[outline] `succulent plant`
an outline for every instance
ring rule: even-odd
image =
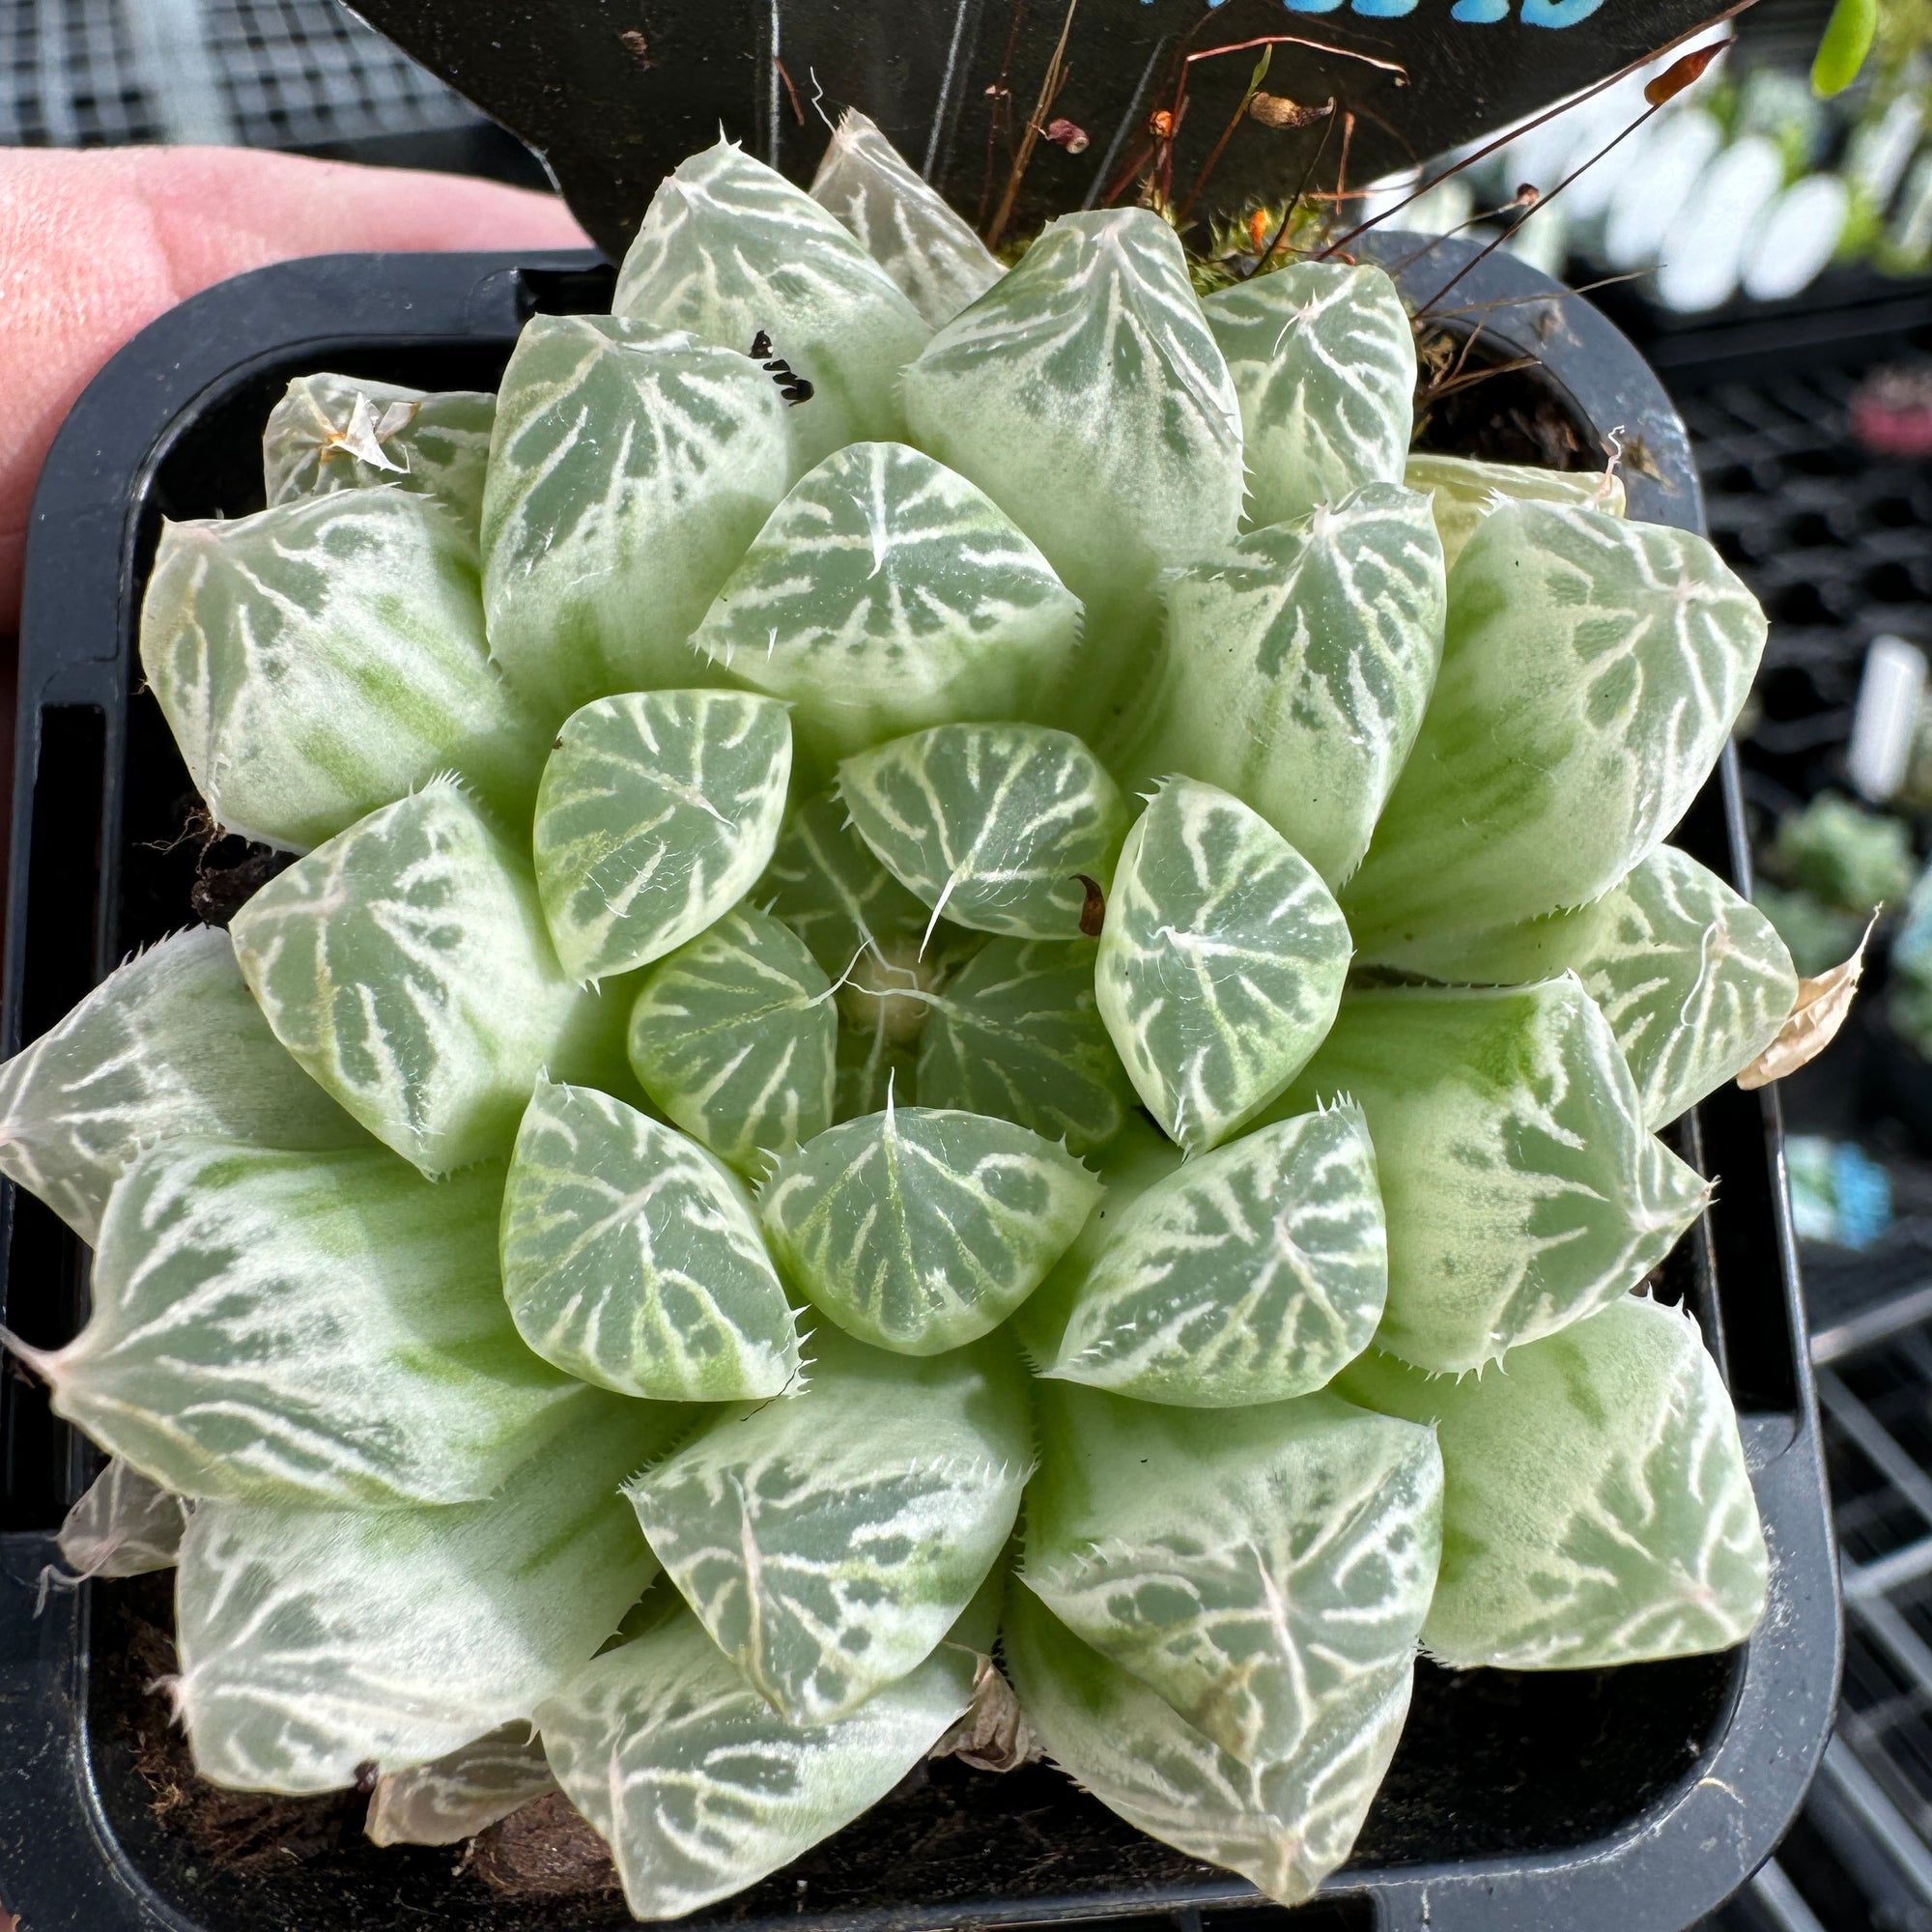
[[[724,142],[664,183],[617,280],[616,314],[533,317],[493,399],[305,377],[269,422],[265,510],[165,531],[142,616],[146,674],[215,820],[298,855],[234,917],[137,955],[0,1073],[0,1164],[95,1245],[92,1318],[65,1349],[20,1351],[112,1462],[62,1544],[89,1574],[179,1564],[180,1714],[205,1777],[297,1794],[380,1774],[373,1836],[448,1841],[558,1787],[605,1838],[639,1917],[679,1916],[749,1886],[878,1801],[959,1721],[1003,1657],[1043,1751],[1127,1820],[1293,1902],[1345,1859],[1401,1733],[1419,1647],[1458,1666],[1609,1664],[1738,1643],[1764,1606],[1767,1559],[1727,1394],[1688,1316],[1636,1294],[1709,1193],[1659,1131],[1767,1046],[1797,991],[1769,923],[1664,838],[1715,763],[1759,660],[1764,618],[1700,537],[1627,521],[1614,483],[1410,453],[1411,326],[1379,270],[1306,262],[1198,300],[1176,232],[1146,210],[1065,216],[1006,271],[866,122],[837,136],[813,199]]]

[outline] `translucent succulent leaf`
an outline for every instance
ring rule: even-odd
[[[519,1134],[502,1207],[501,1246],[504,1292],[521,1335],[538,1355],[582,1380],[635,1396],[671,1401],[729,1401],[777,1396],[798,1374],[799,1350],[793,1315],[761,1239],[752,1199],[737,1179],[696,1144],[604,1093],[539,1080]]]
[[[1387,1242],[1373,1147],[1360,1109],[1345,1104],[1264,1126],[1186,1164],[1126,1203],[1078,1279],[1056,1348],[1038,1366],[1038,1373],[1154,1402],[1213,1408],[1275,1402],[1321,1388],[1371,1341],[1382,1315],[1388,1281]]]
[[[1231,791],[1262,814],[1335,887],[1354,869],[1421,724],[1440,656],[1446,596],[1440,551],[1425,498],[1395,485],[1375,482],[1296,523],[1260,530],[1220,554],[1178,571],[1165,583],[1164,649],[1135,765],[1152,775],[1179,771]]]
[[[895,1040],[883,1023],[860,1028],[841,1022],[838,1037],[833,1121],[835,1125],[881,1112],[895,1098],[909,1106],[918,1103],[917,1060],[911,1049]]]
[[[1705,1181],[1646,1129],[1638,1094],[1607,1021],[1574,976],[1520,989],[1386,988],[1351,992],[1322,1048],[1282,1103],[1288,1109],[1352,1096],[1366,1114],[1378,1159],[1388,1232],[1390,1288],[1377,1346],[1429,1371],[1468,1371],[1577,1321],[1619,1298],[1658,1264],[1706,1204]]]
[[[94,1242],[112,1185],[144,1148],[189,1134],[299,1151],[367,1145],[367,1135],[289,1057],[270,1033],[236,964],[233,946],[225,930],[197,928],[171,936],[124,963],[51,1030],[0,1066],[0,1171],[51,1207],[85,1241]]]
[[[734,693],[690,690],[633,694],[598,700],[576,712],[562,726],[539,787],[534,833],[536,879],[550,932],[564,969],[579,980],[601,979],[657,960],[710,925],[739,900],[766,868],[782,820],[791,767],[791,731],[782,707],[770,699]]]
[[[191,1506],[117,1458],[110,1460],[81,1497],[69,1510],[55,1540],[61,1559],[82,1577],[125,1577],[173,1567]]]
[[[1763,611],[1704,539],[1675,528],[1626,522],[1602,511],[1515,501],[1492,512],[1470,538],[1451,577],[1443,664],[1416,746],[1392,793],[1365,863],[1343,895],[1362,952],[1433,929],[1472,931],[1596,898],[1658,845],[1682,815],[1715,762],[1753,677],[1767,630]]]
[[[526,1457],[493,1499],[443,1509],[334,1510],[280,1503],[210,1503],[196,1510],[183,1544],[177,1603],[181,1671],[172,1689],[200,1773],[217,1784],[296,1794],[350,1786],[365,1764],[388,1772],[438,1758],[530,1712],[595,1654],[658,1568],[617,1489],[624,1475],[687,1426],[688,1410],[584,1392],[572,1428],[542,1453]]]
[[[1466,1378],[1430,1378],[1373,1353],[1345,1373],[1341,1386],[1351,1400],[1436,1426],[1445,1471],[1443,1562],[1423,1640],[1431,1653],[1453,1667],[1486,1664],[1518,1669],[1592,1667],[1723,1649],[1747,1637],[1766,1605],[1767,1553],[1732,1405],[1693,1322],[1684,1312],[1625,1295],[1586,1321],[1510,1353],[1504,1373]]]
[[[230,927],[242,972],[279,1041],[315,1079],[378,1138],[433,1176],[508,1150],[536,1074],[546,1067],[562,1079],[597,1072],[611,1051],[608,1037],[622,1015],[569,980],[550,945],[531,869],[458,785],[440,780],[342,833],[262,888],[236,916]]]
[[[1492,510],[1509,501],[1542,501],[1597,509],[1621,518],[1626,512],[1626,495],[1622,478],[1614,471],[1558,471],[1538,467],[1494,463],[1464,457],[1417,451],[1408,455],[1402,478],[1409,489],[1429,495],[1446,563],[1452,568],[1470,536]]]
[[[1339,1002],[1350,953],[1350,934],[1334,900],[1310,864],[1251,809],[1211,785],[1179,778],[1160,788],[1129,833],[1120,858],[1097,954],[1095,980],[1098,1008],[1134,1088],[1162,1127],[1192,1153],[1214,1146],[1266,1106],[1301,1067],[1328,1029]]]
[[[1521,985],[1562,975],[1592,948],[1607,929],[1614,892],[1581,906],[1556,910],[1532,919],[1472,931],[1429,930],[1399,942],[1384,942],[1377,947],[1378,965],[1456,985]]]
[[[975,955],[934,996],[919,1045],[918,1095],[924,1104],[997,1116],[1065,1144],[1078,1156],[1112,1140],[1120,1131],[1135,1099],[1099,1014],[1094,985],[1094,949],[1086,941],[1037,941],[999,937]]]
[[[483,514],[483,590],[492,650],[511,680],[554,723],[591,698],[622,692],[705,683],[704,665],[687,641],[708,604],[796,473],[784,405],[769,379],[743,352],[620,317],[538,315],[526,323],[503,377]]]
[[[686,160],[658,187],[620,269],[613,304],[617,316],[643,319],[745,353],[762,331],[776,355],[812,385],[810,398],[793,409],[791,428],[804,467],[850,441],[902,434],[897,376],[928,338],[931,329],[903,293],[835,215],[773,170],[724,140]]]
[[[442,771],[457,770],[506,817],[527,813],[548,741],[541,725],[489,661],[471,536],[437,502],[397,489],[365,489],[302,499],[236,519],[165,524],[141,610],[141,665],[197,787],[220,825],[245,837],[298,851],[314,845]]]
[[[905,410],[919,445],[979,485],[1027,531],[1086,608],[1090,639],[1070,724],[1107,720],[1117,697],[1131,687],[1155,578],[1161,569],[1226,544],[1236,532],[1243,491],[1241,428],[1236,389],[1190,285],[1184,251],[1171,225],[1146,210],[1070,213],[1049,224],[1016,268],[940,331],[904,374]]]
[[[1062,1383],[1041,1388],[1037,1400],[1042,1463],[1027,1493],[1023,1582],[1080,1638],[1138,1677],[1223,1749],[1249,1764],[1287,1759],[1325,1726],[1361,1721],[1409,1671],[1435,1580],[1441,1545],[1442,1463],[1432,1433],[1316,1393],[1293,1402],[1210,1411],[1151,1406]]]
[[[760,1196],[760,1216],[773,1250],[791,1282],[827,1317],[862,1341],[905,1354],[929,1356],[977,1339],[1000,1324],[1033,1292],[1077,1235],[1100,1193],[1100,1184],[1065,1150],[1009,1122],[973,1113],[895,1105],[889,1100],[885,1111],[835,1126],[780,1161]]]
[[[710,1640],[696,1619],[681,1606],[647,1634],[595,1661],[539,1708],[539,1719],[550,1762],[567,1794],[611,1848],[632,1914],[646,1920],[676,1918],[732,1894],[779,1868],[868,1809],[914,1769],[972,1700],[974,1657],[963,1647],[947,1644],[839,1723],[798,1729],[774,1713]]]
[[[735,681],[789,702],[802,761],[827,777],[841,756],[905,732],[946,721],[1036,716],[1071,665],[1080,636],[1081,607],[1022,530],[972,483],[903,443],[867,442],[842,448],[814,468],[778,507],[723,587],[691,641]]]
[[[1372,482],[1401,482],[1411,435],[1416,362],[1411,321],[1390,276],[1377,267],[1298,262],[1216,291],[1202,307],[1227,363],[1239,403],[1249,484],[1247,523],[1261,526],[1291,521]]]
[[[1078,937],[1089,893],[1083,878],[1106,879],[1126,824],[1127,810],[1117,785],[1087,746],[1069,732],[1024,724],[946,724],[909,735],[846,759],[839,769],[839,791],[857,831],[887,868],[925,905],[968,928],[1041,939]]]
[[[50,1355],[21,1350],[51,1384],[55,1410],[161,1486],[185,1496],[371,1503],[458,1503],[490,1494],[512,1467],[580,1411],[588,1393],[533,1358],[518,1340],[497,1285],[496,1228],[503,1170],[484,1164],[434,1186],[385,1151],[290,1154],[183,1140],[148,1151],[115,1189],[94,1261],[91,1318],[75,1341]]]
[[[916,1359],[869,1349],[824,1328],[814,1336],[811,1379],[803,1392],[753,1407],[729,1408],[682,1450],[631,1484],[629,1492],[657,1556],[714,1639],[769,1705],[793,1723],[826,1723],[847,1716],[928,1657],[986,1577],[1010,1535],[1032,1458],[1024,1375],[998,1337],[938,1357]]]
[[[1026,1590],[1013,1590],[1007,1615],[1003,1653],[1028,1719],[1047,1753],[1084,1788],[1140,1830],[1194,1858],[1236,1871],[1281,1904],[1299,1904],[1347,1858],[1396,1748],[1407,1712],[1413,1667],[1393,1678],[1377,1706],[1323,1728],[1287,1759],[1253,1768],[1213,1744],[1141,1682],[1081,1642]]]
[[[263,440],[266,500],[270,505],[307,497],[389,484],[438,499],[448,507],[473,538],[479,524],[497,401],[493,393],[465,391],[428,392],[359,378],[321,372],[294,379],[268,419]]]
[[[433,1761],[379,1776],[372,1796],[364,1828],[367,1836],[380,1847],[399,1843],[447,1845],[470,1838],[531,1801],[556,1789],[542,1745],[528,1719],[508,1723]]]
[[[834,789],[800,803],[788,813],[770,865],[753,896],[802,939],[827,976],[838,979],[865,949],[890,953],[895,941],[910,939],[915,946],[929,923],[929,911],[887,871],[850,824],[846,807]]]
[[[841,117],[810,185],[811,197],[838,217],[933,328],[943,326],[1006,272],[969,224],[912,168],[870,119],[850,108]]]
[[[630,1065],[649,1097],[672,1122],[739,1172],[759,1171],[770,1156],[786,1152],[831,1124],[838,1026],[830,982],[798,938],[774,917],[743,904],[649,971],[632,1009],[629,1034]]]

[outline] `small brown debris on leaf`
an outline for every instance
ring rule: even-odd
[[[1738,1078],[1739,1087],[1749,1091],[1774,1083],[1807,1064],[1829,1045],[1841,1027],[1849,1011],[1861,974],[1864,952],[1872,927],[1870,923],[1852,956],[1819,977],[1800,979],[1796,1004],[1776,1039]]]
[[[1079,920],[1079,929],[1083,936],[1092,938],[1098,937],[1103,929],[1106,906],[1104,891],[1098,880],[1085,874],[1074,874],[1075,878],[1083,885],[1085,895]]]
[[[954,1756],[977,1769],[997,1773],[1011,1771],[1042,1754],[1013,1691],[990,1657],[981,1654],[977,1657],[973,1701],[968,1710],[928,1752],[928,1759]]]
[[[1312,104],[1299,103],[1286,97],[1257,91],[1250,99],[1247,110],[1250,118],[1270,128],[1289,129],[1306,127],[1327,118],[1334,112],[1334,100]]]
[[[381,470],[406,474],[409,465],[393,460],[382,446],[383,439],[393,435],[412,420],[418,406],[409,401],[390,405],[379,419],[367,394],[357,391],[347,425],[334,429],[325,440],[320,459],[324,463],[340,453],[361,461]]]

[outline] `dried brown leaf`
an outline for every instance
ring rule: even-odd
[[[990,1657],[981,1654],[977,1657],[973,1701],[968,1710],[928,1752],[928,1758],[957,1757],[977,1769],[999,1773],[1011,1771],[1042,1754],[1012,1690]]]
[[[1851,957],[1815,978],[1800,978],[1795,1007],[1773,1043],[1738,1076],[1738,1086],[1747,1090],[1760,1088],[1781,1079],[1808,1063],[1827,1047],[1839,1031],[1847,1015],[1861,975],[1863,956],[1873,924],[1869,924]]]

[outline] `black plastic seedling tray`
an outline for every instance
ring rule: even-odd
[[[1771,1551],[1771,1606],[1758,1635],[1731,1654],[1608,1671],[1454,1674],[1424,1664],[1403,1747],[1348,1866],[1315,1904],[1285,1916],[1237,1880],[1141,1837],[1044,1766],[998,1777],[948,1762],[913,1778],[848,1831],[703,1920],[777,1928],[990,1926],[1157,1918],[1214,1932],[1276,1924],[1384,1932],[1680,1932],[1729,1894],[1773,1849],[1800,1804],[1830,1727],[1839,1661],[1834,1567],[1782,1175],[1776,1100],[1724,1088],[1678,1130],[1681,1151],[1722,1183],[1715,1205],[1665,1266],[1658,1291],[1691,1304],[1734,1393]],[[138,599],[161,518],[242,513],[260,504],[259,428],[289,377],[325,367],[427,386],[492,386],[527,315],[607,305],[611,271],[590,255],[327,257],[260,270],[197,297],[148,328],[83,394],[53,447],[36,502],[28,555],[4,986],[7,1052],[53,1023],[128,951],[189,923],[199,851],[182,837],[194,794],[135,664]],[[53,1592],[37,1614],[35,1585],[91,1456],[23,1378],[0,1381],[0,1897],[29,1932],[534,1932],[628,1923],[616,1896],[508,1897],[489,1890],[454,1850],[376,1850],[357,1834],[353,1805],[285,1807],[214,1839],[201,1808],[152,1776],[165,1712],[147,1684],[166,1594],[156,1580]],[[1458,285],[1446,322],[1500,360],[1534,353],[1543,372],[1495,376],[1435,414],[1430,432],[1442,445],[1523,461],[1621,430],[1633,514],[1698,527],[1703,514],[1682,427],[1649,369],[1601,316],[1505,257],[1491,257]],[[7,1324],[33,1343],[64,1342],[85,1313],[85,1254],[45,1208],[0,1188],[0,1284]],[[1728,758],[1682,828],[1681,842],[1735,880],[1747,868],[1735,767]],[[1421,301],[1469,259],[1467,244],[1396,239],[1376,245]]]

